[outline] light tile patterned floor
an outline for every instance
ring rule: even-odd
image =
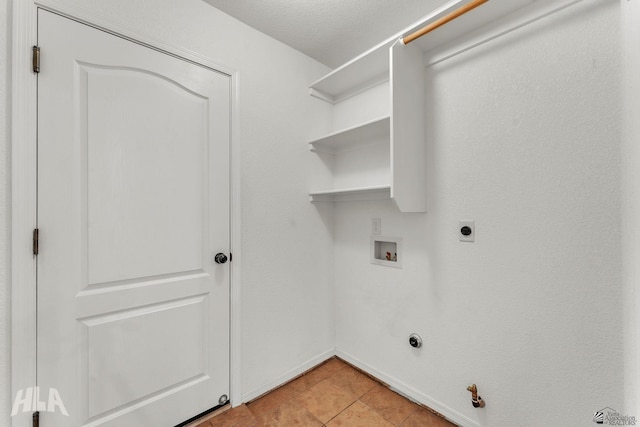
[[[329,427],[454,427],[454,425],[426,409],[400,396],[338,358],[333,358],[281,387],[250,403],[228,410],[201,423],[196,427],[270,427],[274,426]]]

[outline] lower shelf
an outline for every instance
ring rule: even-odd
[[[391,196],[391,187],[387,185],[388,186],[379,186],[339,189],[314,192],[310,193],[310,202],[327,202],[348,201],[371,200],[388,200]]]

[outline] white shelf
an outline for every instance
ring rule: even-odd
[[[385,185],[381,186],[376,186],[352,188],[328,190],[324,191],[319,191],[310,193],[310,198],[312,202],[334,202],[345,201],[368,200],[385,200],[390,198],[391,189],[391,185]]]
[[[396,41],[431,22],[438,19],[465,4],[469,0],[450,0],[402,31],[390,37],[357,57],[337,68],[330,73],[310,85],[309,89],[311,95],[331,103],[336,103],[352,95],[384,81],[388,80],[390,67],[389,60],[389,49]],[[416,46],[424,53],[435,49],[461,37],[476,29],[489,25],[502,18],[527,6],[534,5],[537,0],[505,0],[488,2],[470,12],[427,35],[414,41],[411,45]],[[563,0],[564,4],[572,0]]]
[[[401,212],[426,212],[426,147],[424,123],[426,118],[426,92],[424,70],[425,64],[440,46],[450,50],[453,45],[447,47],[447,43],[457,40],[457,49],[463,36],[475,30],[492,33],[484,40],[490,40],[511,30],[503,29],[496,33],[496,20],[505,18],[514,29],[532,21],[529,15],[546,16],[548,7],[536,0],[506,0],[489,2],[409,45],[403,45],[398,39],[464,5],[469,0],[450,0],[404,31],[393,36],[311,84],[310,95],[334,104],[334,115],[348,113],[350,120],[345,123],[352,123],[356,118],[375,117],[373,112],[367,116],[371,102],[378,95],[374,86],[389,80],[390,97],[381,102],[388,103],[388,108],[377,112],[388,111],[389,117],[377,118],[347,129],[340,130],[309,142],[311,151],[333,154],[333,182],[365,186],[310,193],[312,202],[331,201],[391,199]],[[553,11],[580,0],[559,0]],[[463,51],[482,42],[473,39],[464,41]],[[379,186],[374,184],[388,181],[391,185]]]
[[[342,130],[314,140],[309,142],[311,151],[335,154],[341,151],[361,147],[373,141],[379,140],[386,137],[388,139],[390,132],[390,116],[380,118],[370,121],[357,126]]]
[[[396,43],[371,50],[369,54],[377,57],[382,50],[386,56],[386,70],[391,96],[382,102],[391,102],[388,106],[389,116],[370,120],[356,126],[334,132],[309,142],[311,151],[335,154],[334,182],[352,182],[365,185],[354,188],[339,188],[310,194],[312,202],[331,201],[392,200],[401,212],[426,212],[426,153],[424,132],[425,110],[425,81],[422,51],[416,47]],[[370,87],[370,80],[363,86],[352,86],[347,92],[342,90],[348,82],[354,82],[356,70],[375,62],[367,56],[361,56],[315,84],[317,88],[326,88],[333,84],[328,95],[344,100],[334,102],[334,108],[350,114],[358,114],[367,107],[361,102],[370,102],[368,97],[356,97],[346,100],[347,93],[353,94],[354,88]],[[389,182],[389,186],[374,185],[381,182]],[[375,72],[369,72],[365,79],[375,74],[379,69]],[[342,108],[347,103],[349,108]],[[372,175],[372,168],[377,171]]]
[[[389,54],[388,50],[391,43],[386,42],[371,49],[336,69],[324,77],[315,82],[310,85],[310,95],[315,97],[332,103],[336,103],[354,94],[358,93],[389,79]]]
[[[334,104],[346,98],[389,79],[390,64],[389,59],[389,49],[398,39],[429,22],[439,18],[457,8],[467,0],[451,0],[402,32],[394,35],[343,65],[310,85],[310,95]],[[518,2],[523,0],[510,0]]]
[[[400,42],[400,38],[458,8],[469,0],[450,0],[404,31],[386,40],[310,85],[310,95],[334,104],[334,114],[348,114],[351,119],[345,123],[351,123],[359,118],[371,117],[375,118],[356,126],[334,132],[309,142],[311,151],[335,155],[328,163],[333,169],[333,183],[363,185],[355,188],[342,188],[310,193],[312,202],[384,199],[391,199],[401,212],[426,212],[426,147],[424,123],[426,118],[425,53],[480,27],[485,26],[525,6],[534,4],[536,0],[508,0],[490,2],[421,39],[406,46]],[[378,114],[388,110],[389,116],[377,118],[372,113],[367,117],[371,100],[379,96],[374,87],[385,81],[389,82],[390,96],[381,102],[388,103],[388,109],[378,110]],[[389,181],[389,185],[373,185]]]

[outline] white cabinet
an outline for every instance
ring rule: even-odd
[[[309,142],[311,151],[318,153],[331,166],[333,174],[333,187],[310,192],[311,200],[315,202],[380,199],[392,199],[401,212],[426,212],[425,143],[425,86],[423,52],[419,48],[396,43],[380,45],[334,71],[311,85],[309,94],[334,105],[334,123],[340,124],[354,122]],[[372,102],[386,105],[371,106]]]

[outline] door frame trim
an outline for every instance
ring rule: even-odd
[[[220,64],[208,57],[166,40],[155,37],[102,16],[87,8],[67,5],[57,0],[41,0],[23,1],[13,0],[12,5],[12,34],[11,181],[11,403],[19,390],[36,385],[36,327],[37,323],[36,298],[36,258],[32,255],[30,235],[37,224],[36,210],[37,204],[37,134],[37,76],[30,71],[31,49],[37,42],[37,10],[41,8],[162,52],[229,75],[231,79],[230,108],[230,252],[234,254],[230,269],[230,396],[232,407],[241,404],[241,274],[241,160],[238,93],[239,77],[237,70]],[[12,427],[23,426],[30,422],[31,413],[20,413],[12,418]]]
[[[36,133],[37,77],[28,67],[31,47],[37,43],[37,28],[36,9],[31,2],[15,0],[12,3],[12,27],[11,150],[12,154],[11,173],[11,392],[10,396],[12,405],[18,391],[36,385],[36,266],[35,259],[29,247],[28,230],[36,228],[36,204],[37,200],[36,187]],[[12,418],[12,427],[27,425],[31,417],[29,413],[20,413]]]

